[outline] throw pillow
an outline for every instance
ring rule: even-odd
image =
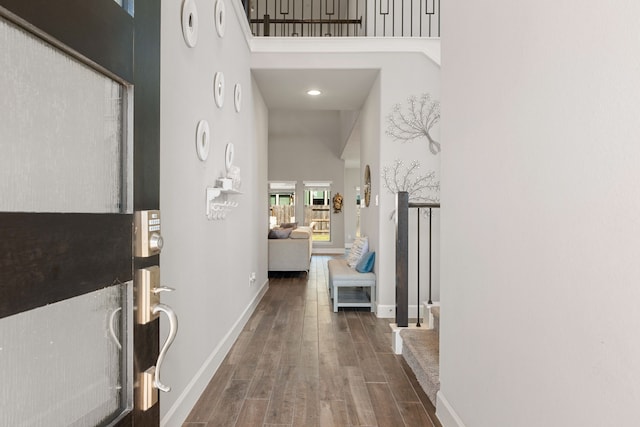
[[[356,266],[356,270],[361,273],[367,273],[373,271],[373,268],[375,260],[375,252],[372,251],[365,254]]]
[[[361,238],[357,237],[352,244],[346,256],[346,258],[349,264],[357,255],[357,252],[361,250],[360,248],[361,246]]]
[[[291,228],[287,228],[283,229],[279,228],[275,228],[271,230],[270,229],[268,236],[269,239],[288,239],[293,229]]]
[[[348,265],[352,268],[356,268],[355,267],[362,257],[362,256],[368,252],[368,237],[360,237],[355,240],[353,244],[347,260]]]
[[[292,228],[294,229],[298,227],[298,223],[297,222],[293,222],[291,223],[282,223],[280,224],[280,228]]]

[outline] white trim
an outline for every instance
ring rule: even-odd
[[[377,305],[376,314],[378,318],[395,318],[395,305],[381,305]],[[421,323],[427,323],[428,319],[424,319],[424,307],[421,303],[421,305],[409,305],[408,310],[408,318],[416,318],[416,311],[419,306],[420,309]]]
[[[417,327],[415,323],[411,323],[406,327],[400,327],[395,323],[391,323],[390,327],[392,331],[392,346],[394,353],[398,355],[402,354],[403,345],[403,341],[401,335],[401,331],[406,329],[417,330],[429,330],[425,326]]]
[[[305,188],[305,190],[309,189],[313,189],[317,188],[321,190],[328,189],[326,188],[331,188],[332,182],[333,181],[328,181],[316,180],[314,181],[303,181],[303,184]]]
[[[435,320],[431,310],[431,307],[439,307],[441,302],[437,301],[433,301],[432,304],[429,304],[428,301],[423,301],[423,313],[428,313],[428,329],[434,329],[435,325]],[[425,319],[426,323],[427,319]]]
[[[253,37],[247,18],[246,13],[243,7],[242,2],[233,0],[235,1],[231,1],[234,8],[235,15],[238,21],[246,43],[250,52]]]
[[[377,304],[376,309],[376,316],[379,318],[387,318],[391,319],[395,318],[395,305],[387,305]]]
[[[436,401],[436,415],[443,427],[465,427],[465,425],[461,419],[450,404],[442,392],[443,391],[438,391]]]
[[[334,248],[326,247],[328,248],[313,247],[312,252],[312,254],[331,254],[340,255],[345,253],[345,252],[344,248]]]
[[[392,346],[394,354],[398,355],[402,355],[403,345],[403,341],[400,333],[403,328],[399,328],[396,323],[390,325],[392,332]]]
[[[357,53],[366,52],[380,53],[389,52],[393,53],[402,52],[408,53],[415,52],[422,53],[437,65],[441,67],[441,57],[440,38],[408,37],[254,37],[251,30],[241,1],[231,1],[238,21],[246,43],[251,53]]]
[[[366,37],[252,37],[249,41],[251,53],[380,53],[417,52],[422,53],[437,65],[441,66],[440,38]]]
[[[268,188],[270,192],[273,191],[279,192],[280,191],[291,191],[289,190],[295,191],[297,186],[297,181],[276,180],[270,181],[272,180],[268,181]],[[276,184],[276,186],[272,187],[272,184]]]
[[[229,331],[208,357],[173,405],[161,420],[160,426],[164,427],[167,426],[182,425],[202,394],[209,382],[216,372],[238,337],[260,301],[269,288],[269,280],[267,279],[263,284],[261,288]]]

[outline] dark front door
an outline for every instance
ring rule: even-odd
[[[0,0],[0,425],[23,426],[159,425],[159,404],[143,410],[139,406],[138,375],[154,365],[158,354],[158,319],[141,325],[135,323],[134,270],[159,264],[159,256],[136,258],[133,253],[134,211],[159,209],[159,51],[160,1],[142,0],[119,3],[112,0]]]

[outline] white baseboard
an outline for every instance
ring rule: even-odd
[[[395,318],[395,313],[396,305],[384,305],[378,304],[376,307],[376,316],[379,318]],[[419,306],[420,311],[421,321],[427,321],[424,318],[424,305],[409,305],[408,310],[409,318],[413,318],[417,317],[416,314]]]
[[[167,412],[160,422],[160,427],[165,427],[182,426],[190,412],[197,402],[201,395],[235,342],[260,301],[268,289],[269,282],[268,278],[263,284],[261,288],[232,327],[208,357],[173,405]]]
[[[465,425],[461,419],[455,411],[441,391],[438,391],[437,394],[436,415],[443,427],[465,427]]]
[[[312,254],[344,254],[346,249],[342,248],[318,248],[314,247],[312,250]]]
[[[379,318],[390,318],[395,319],[395,305],[385,305],[377,304],[376,309],[376,316]]]

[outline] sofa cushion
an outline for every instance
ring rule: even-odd
[[[372,272],[375,260],[375,253],[376,252],[372,251],[365,254],[358,263],[355,268],[358,272],[363,273],[367,273]]]
[[[290,238],[295,239],[308,239],[311,237],[312,233],[311,229],[307,227],[299,227],[295,229],[290,229],[292,230],[290,236]]]
[[[292,228],[274,228],[269,231],[268,238],[271,239],[288,239],[291,234],[293,230]]]
[[[292,228],[294,229],[298,227],[298,223],[296,222],[292,222],[290,223],[282,223],[280,224],[280,228]]]

